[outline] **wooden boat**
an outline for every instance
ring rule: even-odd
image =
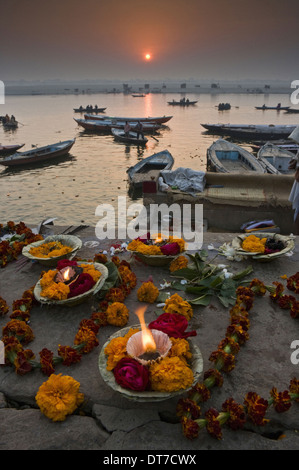
[[[134,186],[134,189],[142,188],[143,182],[146,181],[150,181],[153,176],[155,180],[159,174],[161,170],[171,170],[174,164],[174,160],[172,156],[168,150],[165,150],[158,153],[152,155],[140,161],[135,165],[130,167],[127,171],[129,183],[130,185]]]
[[[294,158],[294,154],[277,146],[270,142],[268,142],[260,148],[257,154],[257,158],[263,165],[266,169],[268,173],[275,174],[289,174],[293,171],[288,169],[290,161]]]
[[[93,120],[73,119],[86,130],[91,131],[110,132],[112,128],[123,129],[126,123],[125,121],[101,120]],[[148,122],[146,123],[142,123],[143,127],[143,133],[152,133],[161,128],[161,126],[157,124]],[[137,122],[129,122],[133,132],[135,126],[136,126]]]
[[[84,107],[81,107],[77,108],[73,108],[75,113],[81,113],[85,112],[92,113],[101,113],[105,111],[106,109],[106,107],[100,108],[89,107],[83,108]]]
[[[148,140],[145,136],[143,139],[140,135],[138,139],[137,137],[137,133],[135,132],[129,131],[128,135],[127,136],[123,129],[113,128],[111,128],[111,131],[115,139],[121,142],[132,144],[131,143],[138,145],[145,145],[148,141]]]
[[[299,113],[299,109],[293,108],[289,108],[285,110],[287,114],[288,113],[295,114]]]
[[[170,105],[177,106],[185,106],[194,105],[198,102],[196,101],[191,101],[187,99],[188,100],[183,99],[178,101],[173,100],[167,103]]]
[[[132,94],[132,97],[144,97],[147,95],[140,93],[141,94],[135,93],[137,94]]]
[[[85,119],[102,120],[106,120],[135,122],[150,123],[163,124],[169,121],[172,117],[172,116],[149,117],[129,117],[107,116],[97,116],[89,115],[88,113],[84,115]]]
[[[299,148],[299,144],[289,142],[285,140],[274,140],[270,142],[283,150],[287,150],[288,151],[293,153],[291,154],[295,154],[298,152]],[[264,146],[267,142],[264,141],[260,142],[256,141],[258,142],[255,142],[250,145],[253,151],[257,153],[260,149],[260,148]]]
[[[254,155],[241,147],[223,139],[217,139],[207,150],[207,166],[210,171],[225,173],[244,173],[251,172],[264,173],[266,172],[264,168]]]
[[[6,166],[17,166],[38,163],[64,156],[68,153],[74,144],[76,139],[66,141],[60,142],[46,146],[33,149],[28,151],[22,152],[18,152],[10,156],[8,156],[0,160],[0,164]]]
[[[6,129],[14,129],[18,128],[18,121],[8,121],[4,122],[3,120],[3,128]]]
[[[279,111],[283,110],[285,111],[289,109],[290,108],[289,106],[283,107],[279,105],[278,105],[274,107],[264,105],[262,106],[256,106],[255,109],[260,110],[274,110]]]
[[[222,111],[223,110],[230,110],[231,108],[231,107],[230,103],[219,103],[218,106],[218,110]]]
[[[201,124],[205,129],[214,134],[221,135],[225,135],[235,137],[244,138],[250,140],[255,140],[264,139],[268,140],[286,138],[291,134],[291,132],[298,126],[294,125],[261,125],[227,124]]]
[[[0,144],[0,156],[10,155],[10,154],[14,153],[25,145],[26,144],[22,144],[18,145],[11,145],[1,146]]]

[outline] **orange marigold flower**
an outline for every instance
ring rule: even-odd
[[[64,421],[67,415],[72,414],[76,409],[84,400],[84,395],[79,392],[80,383],[75,380],[71,377],[52,374],[47,381],[42,384],[39,389],[35,398],[40,409],[43,414],[54,421]]]
[[[297,272],[297,273],[291,276],[287,279],[287,288],[290,290],[296,292],[294,293],[299,293],[299,272]]]
[[[188,396],[197,401],[204,402],[208,400],[210,398],[211,394],[210,390],[207,388],[205,384],[202,384],[198,382],[198,383],[195,384],[188,393]]]
[[[9,308],[5,300],[1,297],[0,298],[0,316],[4,316],[9,310]]]
[[[288,391],[280,392],[279,393],[275,387],[274,386],[270,392],[270,394],[271,398],[272,396],[274,409],[279,413],[287,411],[291,406],[291,398]]]
[[[102,264],[106,264],[108,260],[107,256],[105,254],[99,253],[100,254],[95,254],[94,258],[94,262],[96,262]]]
[[[10,316],[11,319],[16,319],[21,320],[25,322],[28,322],[30,318],[30,314],[29,311],[25,311],[18,309],[19,310],[14,310],[12,314]]]
[[[67,346],[63,346],[59,345],[58,352],[58,354],[63,360],[62,364],[68,366],[72,365],[72,364],[80,362],[82,356],[81,355],[77,350],[71,347]]]
[[[230,416],[227,422],[230,428],[234,430],[241,429],[244,425],[246,421],[246,415],[244,409],[244,407],[235,402],[232,398],[229,398],[223,403],[222,408],[223,412],[228,412]]]
[[[215,409],[214,408],[210,408],[205,414],[206,422],[207,420],[206,427],[206,428],[209,434],[213,437],[219,440],[222,438],[222,434],[221,427],[219,420],[216,418],[219,416],[219,412]]]
[[[128,338],[124,337],[118,337],[112,339],[105,348],[104,352],[108,356],[107,361],[107,370],[111,371],[123,357],[127,356],[126,346],[127,344]]]
[[[117,267],[120,265],[120,261],[121,262],[119,257],[115,255],[113,256],[112,256],[111,260]]]
[[[236,315],[231,317],[231,324],[234,325],[239,325],[244,329],[242,330],[248,331],[250,324],[249,318],[241,315]]]
[[[192,354],[190,350],[190,346],[188,341],[186,339],[182,338],[175,338],[171,337],[170,339],[172,344],[171,348],[168,354],[168,357],[177,356],[187,364],[190,359],[192,358]]]
[[[212,352],[209,358],[209,360],[213,362],[221,369],[225,372],[229,372],[234,369],[235,365],[235,356],[226,352],[221,350],[217,350],[217,351]]]
[[[250,290],[251,288],[255,294],[255,295],[262,296],[266,293],[266,287],[264,283],[258,279],[256,278],[254,278],[251,282],[249,286]]]
[[[188,263],[188,259],[186,256],[182,255],[181,255],[176,258],[170,263],[169,268],[171,272],[174,272],[180,269],[187,267]]]
[[[41,370],[45,375],[50,376],[54,371],[53,352],[47,349],[48,348],[44,348],[39,352],[40,358]]]
[[[77,345],[82,345],[82,347],[79,351],[85,354],[90,352],[94,347],[98,346],[99,343],[97,338],[94,332],[88,328],[84,327],[81,327],[77,333],[75,337],[74,344]]]
[[[199,431],[199,426],[196,421],[193,420],[184,416],[182,419],[182,427],[184,436],[189,439],[194,439],[198,437]]]
[[[192,370],[188,367],[177,357],[165,357],[160,363],[156,362],[150,366],[149,370],[150,372],[150,378],[151,386],[152,390],[155,390],[165,392],[170,392],[177,391],[181,389],[185,389],[191,386],[193,382],[194,378]]]
[[[212,379],[213,381],[213,385],[220,387],[222,387],[223,383],[223,377],[221,373],[216,369],[208,369],[204,374],[204,380],[207,381]]]
[[[107,292],[105,296],[105,300],[109,302],[123,302],[125,299],[125,295],[123,290],[117,287],[111,287]]]
[[[235,355],[236,354],[239,352],[240,348],[240,346],[238,342],[233,339],[235,338],[230,337],[226,337],[219,343],[218,347],[219,351],[220,349],[223,350],[226,348],[229,348],[229,352]]]
[[[299,301],[298,301],[295,299],[292,304],[291,311],[290,309],[290,314],[292,318],[298,318],[299,316]]]
[[[143,283],[140,287],[137,292],[137,297],[140,302],[154,303],[157,299],[159,295],[159,289],[155,286],[153,282],[149,281],[147,282],[143,282]]]
[[[295,378],[294,378],[290,381],[289,390],[292,395],[297,395],[296,401],[299,402],[299,380]]]
[[[15,359],[17,355],[17,353],[23,351],[23,347],[19,341],[15,336],[3,336],[2,339],[5,349],[5,362],[7,365],[10,364],[14,364]]]
[[[285,309],[291,309],[293,305],[296,300],[294,296],[290,295],[281,295],[278,299],[278,304],[280,308]]]
[[[129,319],[129,311],[125,304],[124,304],[120,302],[115,302],[108,306],[106,313],[108,323],[111,325],[119,326],[121,327],[126,325]]]
[[[93,312],[91,316],[91,318],[95,323],[101,327],[109,325],[108,324],[106,312],[102,312],[98,311],[100,312]]]
[[[244,402],[245,408],[246,406],[248,416],[252,422],[256,425],[260,426],[264,426],[269,420],[264,418],[266,412],[268,407],[268,401],[260,397],[257,393],[253,392],[248,392],[245,397]]]
[[[248,340],[249,336],[247,332],[247,331],[244,330],[241,325],[236,325],[232,324],[227,327],[226,334],[229,337],[237,337],[239,343],[242,344],[246,341]]]
[[[24,311],[30,309],[32,305],[32,301],[31,299],[27,297],[28,298],[22,298],[15,301],[13,301],[12,309],[13,311],[16,310],[20,309]]]
[[[32,370],[32,365],[29,361],[34,358],[34,354],[31,350],[27,349],[28,350],[21,351],[17,353],[17,356],[14,362],[16,373],[19,375],[24,375]]]
[[[188,321],[192,318],[193,314],[193,310],[191,306],[188,301],[183,300],[183,298],[177,294],[173,294],[169,299],[166,299],[164,308],[163,309],[165,312],[173,314],[180,314],[186,317]]]
[[[283,291],[284,291],[284,287],[283,284],[276,281],[271,284],[276,285],[275,291],[271,293],[270,294],[270,298],[274,301],[275,301],[281,296]]]
[[[180,398],[177,404],[176,413],[178,417],[182,417],[185,415],[192,418],[192,419],[196,419],[199,418],[201,411],[200,406],[193,400],[189,398]]]
[[[91,330],[96,334],[98,333],[100,326],[93,321],[92,319],[84,319],[79,323],[80,328],[83,327],[89,328]]]
[[[21,343],[26,344],[33,340],[34,336],[31,328],[24,321],[18,320],[12,319],[14,320],[9,321],[3,329],[3,336],[15,336]]]

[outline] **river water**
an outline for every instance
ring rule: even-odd
[[[97,206],[105,203],[113,205],[117,211],[118,196],[126,196],[129,205],[132,201],[128,193],[126,170],[143,158],[165,149],[169,150],[175,161],[173,169],[180,167],[187,167],[196,170],[206,171],[206,150],[217,137],[205,134],[201,123],[285,124],[297,124],[298,116],[281,112],[256,110],[255,106],[267,105],[276,106],[280,101],[283,106],[291,106],[289,95],[237,94],[187,94],[188,100],[198,100],[197,105],[188,107],[171,106],[166,102],[181,98],[180,94],[149,94],[142,98],[121,94],[9,96],[7,96],[5,105],[0,105],[0,114],[13,114],[19,122],[19,128],[13,131],[6,131],[0,126],[0,144],[24,143],[23,151],[29,150],[34,146],[43,146],[76,137],[76,141],[69,156],[57,162],[16,169],[9,169],[0,164],[0,224],[10,220],[16,222],[23,221],[29,225],[39,223],[44,217],[57,217],[56,225],[96,225],[98,218],[95,214]],[[104,114],[118,116],[157,116],[170,115],[174,117],[167,123],[167,128],[160,131],[155,139],[150,137],[145,148],[122,144],[115,141],[112,135],[99,135],[85,132],[73,119],[85,116],[74,113],[73,108],[90,104],[107,108]],[[230,102],[231,110],[219,112],[217,104],[222,102]]]

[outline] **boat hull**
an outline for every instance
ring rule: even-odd
[[[246,173],[250,172],[259,173],[266,173],[265,169],[255,156],[241,147],[231,143],[223,139],[219,139],[211,145],[207,150],[207,164],[208,170],[221,173]]]
[[[141,189],[144,181],[149,181],[152,175],[156,179],[161,170],[171,170],[174,164],[174,160],[172,156],[168,150],[165,150],[158,153],[152,155],[140,161],[135,165],[131,167],[127,170],[129,184],[136,189]]]
[[[138,138],[137,140],[137,133],[133,132],[128,132],[130,133],[127,137],[122,129],[120,129],[112,128],[111,131],[115,139],[121,142],[126,143],[138,145],[144,145],[148,142],[148,138]]]
[[[76,122],[86,130],[91,131],[110,132],[112,128],[119,129],[124,129],[126,122],[124,121],[118,121],[114,122],[111,120],[85,120],[75,119]],[[157,124],[146,122],[148,123],[143,123],[143,131],[144,133],[148,132],[151,133],[161,128],[161,126]],[[128,122],[132,128],[138,123],[135,122]]]
[[[20,145],[16,145],[0,146],[0,156],[4,156],[9,155],[14,153],[24,146],[26,144],[22,144]]]
[[[149,117],[134,117],[102,116],[95,116],[88,114],[84,114],[85,119],[100,120],[109,120],[127,122],[125,121],[132,122],[137,122],[139,121],[143,123],[150,123],[163,124],[169,121],[172,117],[172,116]]]
[[[255,140],[264,139],[268,140],[279,139],[287,138],[291,133],[297,126],[295,125],[284,125],[279,126],[271,125],[224,125],[218,124],[220,125],[201,124],[206,130],[213,134],[220,135],[225,135],[235,137],[244,138],[250,140],[254,139]]]
[[[22,153],[15,154],[5,159],[1,160],[0,164],[8,167],[15,166],[19,166],[31,164],[39,163],[47,161],[61,157],[67,155],[74,144],[76,140],[71,140],[40,148],[35,149],[34,151],[30,151]]]

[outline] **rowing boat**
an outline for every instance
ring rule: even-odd
[[[198,102],[197,101],[181,100],[177,101],[173,100],[168,102],[168,105],[179,106],[187,106],[194,105]]]
[[[264,168],[254,155],[243,148],[237,145],[222,139],[217,139],[207,150],[207,166],[210,171],[225,173],[244,173],[251,172],[264,173],[266,172]]]
[[[75,139],[64,141],[31,150],[23,152],[18,152],[10,156],[8,156],[0,160],[0,164],[6,166],[17,166],[38,163],[54,159],[60,157],[64,156],[69,153],[70,150],[75,143]]]
[[[78,108],[73,108],[75,113],[81,113],[85,112],[94,113],[100,113],[105,111],[106,109],[106,107],[100,108],[87,107],[87,108],[80,107]]]
[[[152,178],[156,180],[162,170],[171,170],[174,164],[174,160],[172,156],[168,150],[165,150],[158,153],[152,155],[140,161],[135,165],[128,168],[127,172],[128,176],[129,184],[134,186],[135,189],[141,188],[144,181],[150,181]]]
[[[260,110],[274,110],[279,111],[283,110],[285,111],[289,109],[290,107],[288,106],[284,107],[280,106],[270,107],[272,106],[268,106],[262,105],[264,106],[256,106],[255,109]]]
[[[112,128],[120,129],[124,129],[126,122],[124,121],[108,120],[110,119],[102,120],[95,120],[87,119],[89,120],[79,119],[73,119],[86,130],[91,131],[110,132]],[[148,122],[144,123],[142,123],[143,128],[143,132],[151,133],[161,128],[161,126],[157,124]],[[134,130],[134,126],[136,126],[137,122],[129,122],[130,127]]]
[[[25,145],[25,144],[16,145],[18,144],[14,145],[12,145],[0,146],[0,156],[10,155],[10,154],[14,153]]]
[[[145,145],[148,141],[149,140],[145,137],[139,136],[137,139],[137,133],[135,132],[129,131],[127,134],[123,129],[111,128],[111,131],[115,139],[121,142],[132,144],[131,143],[138,145]]]
[[[219,135],[225,135],[235,137],[241,137],[247,139],[252,139],[256,140],[261,139],[265,139],[269,140],[274,139],[287,138],[291,133],[297,126],[295,125],[255,125],[247,124],[249,125],[239,124],[200,124],[211,133]]]
[[[288,167],[291,160],[294,159],[294,154],[287,150],[285,150],[270,142],[268,142],[260,148],[257,154],[257,158],[263,165],[266,169],[268,173],[275,174],[290,174],[291,172]]]
[[[172,117],[172,116],[147,117],[129,117],[107,116],[97,116],[91,115],[87,113],[87,114],[84,115],[85,119],[100,120],[106,120],[135,122],[150,123],[163,124],[169,121]]]

